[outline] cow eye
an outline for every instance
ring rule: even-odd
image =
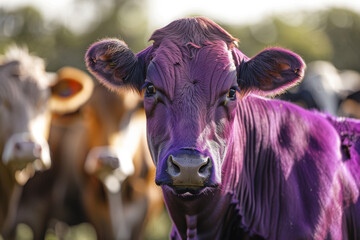
[[[237,89],[236,87],[231,87],[228,92],[227,94],[227,98],[231,100],[235,100],[236,99],[236,95]]]
[[[145,92],[146,96],[153,96],[156,92],[156,90],[153,84],[149,83],[146,87]]]

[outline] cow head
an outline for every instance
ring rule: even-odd
[[[247,57],[235,47],[237,40],[213,22],[204,18],[187,18],[174,21],[165,27],[154,32],[150,40],[154,41],[152,46],[135,55],[124,42],[114,39],[107,39],[94,44],[88,49],[85,59],[88,68],[105,86],[117,91],[125,86],[140,91],[144,88],[144,104],[146,112],[148,145],[154,162],[157,168],[155,183],[180,194],[198,193],[209,187],[216,187],[221,184],[222,166],[232,145],[234,132],[232,130],[236,117],[237,102],[251,93],[263,95],[276,94],[302,79],[304,65],[302,59],[292,52],[279,48],[268,48],[252,58]]]
[[[145,134],[146,119],[144,111],[141,109],[138,110],[134,109],[134,111],[129,111],[129,116],[124,116],[119,125],[122,126],[116,134],[112,135],[108,146],[100,146],[90,149],[85,162],[85,170],[88,174],[93,175],[100,179],[104,184],[108,191],[110,191],[114,193],[120,190],[121,185],[124,180],[135,172],[134,160],[141,150],[143,139],[146,139]]]
[[[8,51],[3,64],[0,67],[0,146],[1,166],[7,166],[10,171],[15,173],[15,177],[18,182],[22,184],[37,170],[49,168],[51,163],[49,148],[47,140],[50,127],[51,111],[57,111],[64,110],[65,106],[57,107],[53,104],[66,94],[68,100],[73,96],[83,94],[77,94],[83,89],[91,90],[92,84],[91,77],[87,76],[90,85],[78,87],[66,87],[70,82],[69,78],[64,78],[64,72],[70,69],[61,69],[58,74],[50,74],[45,71],[45,65],[42,59],[31,55],[25,49],[13,48]],[[83,79],[76,82],[84,82]],[[79,99],[78,104],[82,103]],[[61,101],[65,104],[65,100]]]

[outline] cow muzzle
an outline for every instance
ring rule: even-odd
[[[181,150],[177,152],[169,155],[166,162],[167,163],[167,167],[166,171],[170,178],[171,186],[177,189],[189,190],[200,189],[208,186],[211,175],[213,165],[210,157],[203,155],[197,151],[193,150]]]
[[[34,140],[28,132],[14,134],[8,139],[5,145],[1,160],[14,174],[15,179],[18,184],[23,185],[35,174],[35,171],[45,170],[50,168],[51,164],[49,145],[45,139],[38,139]]]
[[[25,132],[26,133],[18,133],[11,136],[8,140],[6,144],[3,152],[2,159],[3,163],[7,165],[15,171],[22,170],[26,168],[28,164],[32,164],[35,170],[41,170],[48,169],[51,164],[50,156],[49,147],[46,140],[40,141],[36,141],[32,140],[30,134]]]
[[[111,192],[119,192],[122,182],[130,175],[134,172],[130,170],[133,169],[133,163],[131,158],[125,156],[121,156],[117,153],[109,146],[101,146],[99,147],[95,147],[90,150],[86,159],[84,167],[86,172],[90,175],[96,176],[99,180],[103,182],[106,188]],[[130,167],[125,165],[130,165]]]

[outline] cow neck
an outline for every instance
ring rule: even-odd
[[[234,134],[232,138],[228,141],[229,146],[222,170],[222,177],[223,181],[221,186],[217,189],[206,192],[195,199],[187,199],[179,198],[168,191],[163,191],[166,205],[174,224],[171,239],[224,239],[224,235],[228,240],[240,235],[245,236],[244,232],[240,228],[238,233],[232,234],[227,233],[228,229],[233,227],[235,222],[238,217],[231,214],[238,201],[234,200],[235,193],[233,187],[227,187],[234,185],[241,169],[239,164],[241,161],[241,148],[235,147],[234,142],[240,142],[240,134]],[[239,129],[235,127],[234,131],[238,133]]]
[[[172,239],[219,239],[223,228],[222,220],[224,219],[229,199],[221,197],[221,190],[214,190],[216,191],[209,192],[196,197],[196,199],[190,199],[180,198],[167,191],[163,191],[165,202],[174,225],[172,235]]]
[[[174,224],[172,239],[235,239],[253,235],[262,236],[266,238],[271,237],[274,232],[277,228],[275,219],[279,218],[280,191],[275,189],[274,186],[281,186],[280,169],[275,160],[275,153],[270,144],[270,140],[263,137],[271,135],[270,121],[276,121],[276,119],[270,120],[272,115],[272,106],[262,99],[250,96],[239,104],[234,122],[232,139],[222,168],[222,185],[218,190],[202,195],[195,200],[187,200],[176,197],[167,191],[163,191],[166,204]],[[277,125],[272,123],[271,127]]]
[[[6,169],[4,165],[0,162],[0,192],[4,195],[0,197],[0,232],[5,232],[3,233],[8,234],[10,230],[14,223],[20,197],[22,190],[22,186],[16,183],[15,177],[12,177],[15,173]]]
[[[4,195],[0,197],[0,226],[4,225],[3,224],[4,219],[7,214],[9,207],[9,202],[14,190],[14,188],[16,184],[15,180],[11,175],[9,170],[4,166],[2,162],[0,164],[0,192]]]
[[[278,174],[279,170],[276,165],[274,159],[274,153],[269,143],[269,139],[263,139],[263,136],[269,134],[270,128],[269,118],[265,114],[261,114],[265,107],[266,103],[260,99],[256,99],[249,100],[245,99],[239,105],[233,128],[233,142],[230,148],[222,169],[223,175],[223,195],[230,195],[229,209],[226,217],[227,225],[231,227],[233,234],[238,234],[238,236],[251,235],[259,235],[266,238],[270,234],[266,229],[276,229],[275,222],[270,220],[278,218],[278,213],[268,209],[276,209],[279,203],[280,199],[276,191],[272,191],[274,185],[280,186]],[[231,233],[224,232],[224,236],[231,236]],[[267,180],[272,178],[272,182]],[[262,162],[265,158],[266,162]],[[267,176],[271,173],[273,175]]]

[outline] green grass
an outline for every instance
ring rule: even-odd
[[[63,223],[59,222],[55,224],[55,230],[48,229],[45,240],[60,240],[59,236],[63,235],[62,240],[97,240],[95,230],[90,224],[86,223],[80,224],[75,226],[69,227]],[[168,240],[171,227],[171,223],[170,219],[166,210],[164,209],[162,213],[157,218],[150,220],[146,228],[145,233],[145,240]],[[34,240],[32,231],[28,225],[22,224],[17,225],[16,240]],[[5,240],[1,237],[0,235],[0,240]]]

